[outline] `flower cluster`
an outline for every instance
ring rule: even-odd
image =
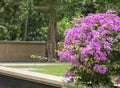
[[[75,74],[71,73],[73,72],[67,71],[65,75],[67,82],[72,82],[73,80],[73,75]]]
[[[106,66],[102,66],[101,68],[98,64],[95,64],[94,69],[95,71],[101,73],[101,74],[105,74],[106,72],[106,68],[107,70]]]
[[[116,84],[120,84],[120,76],[118,76],[116,82]]]
[[[102,74],[106,74],[108,69],[108,65],[107,67],[106,63],[109,62],[108,54],[109,56],[112,50],[112,44],[115,39],[120,39],[120,17],[116,14],[111,11],[108,11],[105,13],[91,14],[93,13],[88,14],[88,16],[81,18],[77,18],[79,19],[74,18],[72,22],[74,26],[73,28],[70,28],[65,31],[65,35],[66,35],[64,43],[64,47],[63,50],[58,53],[58,55],[60,58],[60,60],[64,60],[68,61],[72,63],[72,67],[78,67],[77,70],[79,69],[79,72],[84,72],[82,71],[89,73],[93,72],[95,73]],[[74,70],[73,72],[75,73],[76,71]]]

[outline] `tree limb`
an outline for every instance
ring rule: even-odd
[[[34,9],[42,12],[48,12],[49,11],[49,7],[41,6],[35,6]]]

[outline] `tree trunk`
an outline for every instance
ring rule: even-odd
[[[24,24],[23,22],[22,36],[22,40],[25,41],[26,41],[27,37],[27,33],[28,25],[28,20],[29,18],[27,14]]]
[[[47,41],[47,57],[51,59],[56,58],[56,53],[55,53],[57,42],[57,22],[55,22],[49,19],[49,23],[48,27],[49,25],[48,30],[48,34],[47,38],[48,36]]]

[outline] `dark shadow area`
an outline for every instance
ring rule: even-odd
[[[37,83],[25,80],[15,78],[7,76],[1,75],[0,76],[0,88],[58,88],[60,87],[56,87],[48,85]]]

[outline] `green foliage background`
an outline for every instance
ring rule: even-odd
[[[69,27],[67,23],[71,21],[73,17],[76,17],[85,16],[89,13],[95,13],[104,12],[108,9],[115,9],[118,13],[120,16],[120,5],[119,0],[0,0],[0,40],[22,40],[22,25],[24,22],[27,15],[29,16],[28,26],[27,39],[27,40],[32,41],[46,41],[47,37],[48,23],[48,19],[51,18],[55,21],[58,21],[58,25],[59,41],[61,41],[64,39],[64,35],[63,33],[66,28]],[[49,11],[44,13],[36,11],[34,8],[34,6],[42,6],[49,7],[50,10]]]

